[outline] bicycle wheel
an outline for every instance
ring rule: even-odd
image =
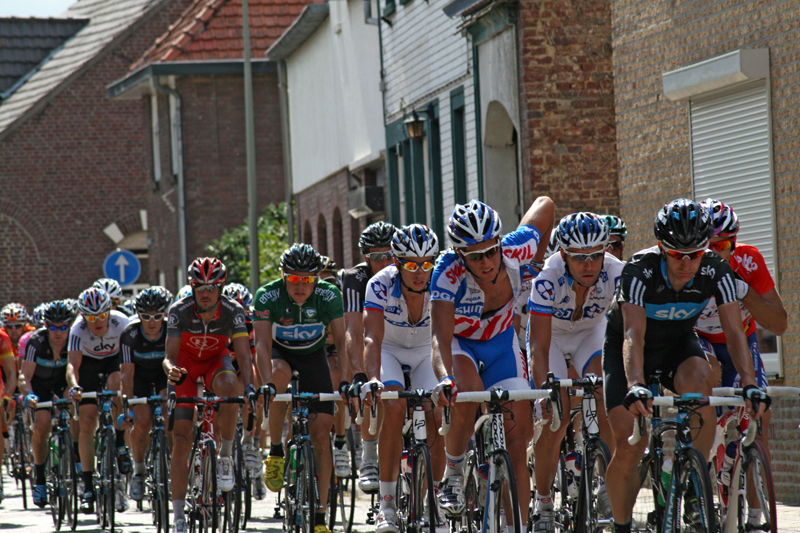
[[[201,463],[202,474],[200,492],[200,518],[204,532],[216,533],[218,525],[219,515],[219,500],[217,486],[217,475],[216,446],[213,441],[209,441],[204,444],[205,448],[205,452],[202,458]]]
[[[702,455],[697,449],[688,447],[677,451],[672,475],[677,476],[675,484],[676,490],[674,494],[671,520],[667,517],[668,522],[664,529],[673,532],[694,533],[712,532],[716,530],[716,518],[713,506],[713,499],[710,479],[706,462]]]
[[[27,497],[27,486],[29,477],[29,471],[27,428],[22,420],[18,420],[15,424],[15,448],[16,470],[16,477],[21,487],[22,500],[24,509],[28,510]]]
[[[419,533],[435,533],[438,519],[430,454],[428,447],[425,443],[419,443],[413,448],[412,477],[412,495],[411,506],[412,514],[409,527]]]
[[[241,434],[238,430],[234,439],[233,461],[234,465],[234,486],[233,490],[222,493],[222,531],[225,533],[238,533],[241,515],[242,500],[243,494],[243,477],[244,461],[241,440]]]
[[[105,494],[106,505],[107,525],[110,532],[113,533],[115,525],[115,512],[116,486],[117,476],[116,474],[117,452],[115,444],[115,433],[113,428],[106,428],[106,446],[105,455],[103,459],[105,463],[105,475],[103,479],[106,485]]]
[[[744,458],[742,466],[742,478],[746,483],[746,497],[739,496],[738,532],[752,531],[767,531],[773,533],[778,533],[777,516],[774,486],[770,465],[767,454],[762,444],[757,440],[744,451]],[[748,518],[750,512],[754,512],[753,520]],[[751,504],[748,499],[756,500],[757,503]]]
[[[606,444],[598,438],[592,438],[587,444],[584,451],[582,475],[580,483],[580,492],[578,497],[575,529],[577,533],[596,533],[606,530],[612,523],[610,506],[605,488],[605,477],[607,466],[610,460],[610,453]],[[599,496],[604,499],[598,506]]]
[[[78,519],[77,473],[73,448],[73,438],[68,428],[64,430],[59,430],[59,438],[61,443],[59,449],[60,456],[59,461],[59,470],[60,484],[63,495],[65,515],[67,523],[73,532],[77,527]]]
[[[661,461],[656,455],[644,457],[639,465],[639,472],[640,488],[638,492],[632,515],[631,526],[633,533],[649,533],[660,532],[664,514],[664,506],[659,499],[659,486],[654,483],[652,479],[657,479],[661,484]]]
[[[292,458],[298,453],[294,444],[289,446],[289,455],[285,458],[284,481],[282,489],[284,515],[283,516],[284,524],[283,531],[286,533],[298,533],[299,527],[299,522],[297,519],[297,511],[295,506],[296,498],[298,473]]]
[[[310,440],[305,439],[301,442],[297,464],[296,502],[295,504],[300,515],[300,529],[301,533],[313,533],[315,526],[315,516],[317,504],[316,470],[314,460],[313,451]]]
[[[495,475],[491,482],[489,490],[493,494],[488,497],[494,499],[493,512],[488,518],[492,521],[493,531],[502,531],[503,526],[513,526],[513,531],[522,532],[519,502],[512,464],[507,451],[501,450],[493,453],[491,459],[495,467]],[[501,516],[505,509],[505,523],[501,524]],[[509,521],[509,510],[511,516]]]
[[[352,427],[346,430],[347,445],[350,458],[350,474],[346,477],[337,477],[337,491],[338,505],[343,533],[351,533],[354,517],[357,490],[356,489],[357,472],[356,465],[356,446]]]
[[[46,487],[51,514],[54,524],[55,531],[60,531],[64,515],[64,502],[62,489],[60,481],[60,470],[57,465],[58,457],[54,457],[52,451],[52,444],[49,444],[47,458],[45,464],[46,473],[47,477],[46,482]],[[58,439],[57,434],[51,434],[50,440]]]
[[[151,505],[154,510],[156,523],[157,533],[169,533],[170,507],[169,486],[170,480],[168,458],[167,459],[168,449],[166,443],[166,438],[163,430],[157,432],[157,436],[153,441],[151,447],[152,473],[153,477],[151,491]]]
[[[465,511],[463,518],[466,522],[466,527],[467,533],[480,533],[482,530],[483,518],[483,512],[485,503],[484,498],[481,498],[481,483],[487,483],[480,476],[475,452],[469,451],[467,457],[467,462],[465,468]]]
[[[573,530],[575,519],[575,503],[574,499],[570,497],[568,485],[566,459],[566,454],[562,444],[562,449],[559,455],[559,461],[551,492],[555,509],[555,530],[559,532],[568,532]],[[531,516],[535,508],[531,504],[529,513]],[[533,526],[532,519],[529,525]]]

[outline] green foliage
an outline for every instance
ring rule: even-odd
[[[287,246],[287,238],[286,203],[271,204],[266,207],[262,215],[258,219],[258,231],[260,276],[260,286],[279,277],[279,258]],[[250,283],[249,236],[249,227],[246,222],[242,225],[226,230],[220,238],[205,246],[205,250],[209,255],[222,259],[228,270],[228,283],[237,282],[249,287]]]

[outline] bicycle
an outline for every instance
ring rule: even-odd
[[[78,514],[77,474],[72,435],[70,429],[70,407],[74,402],[70,398],[60,399],[54,397],[53,401],[41,402],[37,405],[37,409],[50,409],[52,425],[49,442],[49,451],[46,463],[47,481],[47,489],[55,530],[60,531],[64,518],[73,532],[77,528]]]
[[[16,394],[11,398],[5,400],[10,402],[14,411],[13,436],[13,446],[10,461],[12,475],[18,488],[21,486],[21,494],[24,509],[28,510],[27,485],[32,482],[32,477],[31,473],[33,464],[30,454],[30,421],[26,420],[25,411],[22,407],[22,398],[20,394]]]
[[[242,438],[244,434],[244,425],[240,414],[237,420],[236,431],[234,439],[234,461],[241,473],[241,484],[234,489],[234,511],[236,523],[236,528],[246,529],[246,525],[251,516],[252,482],[249,469],[245,467],[242,443]]]
[[[336,520],[336,511],[339,510],[343,532],[347,533],[351,532],[354,519],[358,473],[356,465],[356,458],[355,439],[349,414],[345,418],[345,433],[350,459],[350,473],[343,477],[337,476],[334,468],[326,513],[326,520],[329,530],[333,531]],[[331,449],[335,446],[333,432],[331,438]]]
[[[505,448],[504,404],[509,401],[526,401],[551,397],[551,390],[507,390],[500,388],[486,391],[468,392],[459,392],[455,397],[456,402],[487,402],[489,412],[480,416],[475,424],[475,450],[468,453],[466,469],[465,496],[465,519],[468,533],[502,533],[506,522],[517,532],[522,532],[519,501],[513,469],[509,455]],[[445,435],[449,430],[449,414],[446,408],[440,434]],[[454,524],[453,530],[461,529],[459,524]]]

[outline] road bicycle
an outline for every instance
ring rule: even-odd
[[[28,487],[32,480],[32,460],[30,454],[30,421],[23,406],[23,402],[21,394],[16,394],[12,397],[5,400],[10,403],[14,412],[14,421],[12,425],[12,433],[13,446],[10,458],[10,464],[11,474],[15,481],[17,488],[21,488],[21,494],[24,509],[28,509],[28,499],[27,495]]]
[[[55,530],[60,532],[64,519],[73,532],[76,528],[78,521],[77,473],[72,435],[70,429],[70,408],[74,402],[70,399],[59,399],[54,397],[52,401],[38,403],[37,409],[50,409],[52,426],[49,440],[48,455],[46,463],[47,481],[47,491]]]
[[[151,409],[151,417],[150,442],[145,459],[146,471],[145,487],[150,505],[153,523],[156,527],[157,533],[169,533],[170,507],[170,460],[164,424],[163,408],[162,404],[167,400],[158,394],[153,394],[148,397],[134,398],[128,400],[128,405],[147,404]]]
[[[329,530],[333,531],[336,521],[337,510],[340,516],[343,533],[351,533],[354,518],[357,488],[356,484],[358,477],[356,458],[356,450],[355,437],[348,412],[345,417],[345,426],[346,446],[349,453],[350,465],[350,473],[346,476],[337,476],[334,468],[332,474],[331,488],[329,493],[328,506],[326,510],[326,520]],[[335,446],[333,431],[331,437],[331,450]]]

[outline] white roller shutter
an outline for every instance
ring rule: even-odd
[[[777,250],[776,245],[770,121],[769,116],[769,104],[766,79],[741,90],[724,96],[691,102],[692,163],[694,195],[696,201],[711,197],[732,205],[740,221],[739,240],[759,248],[773,277],[777,280]],[[761,354],[769,374],[780,374],[779,353]]]

